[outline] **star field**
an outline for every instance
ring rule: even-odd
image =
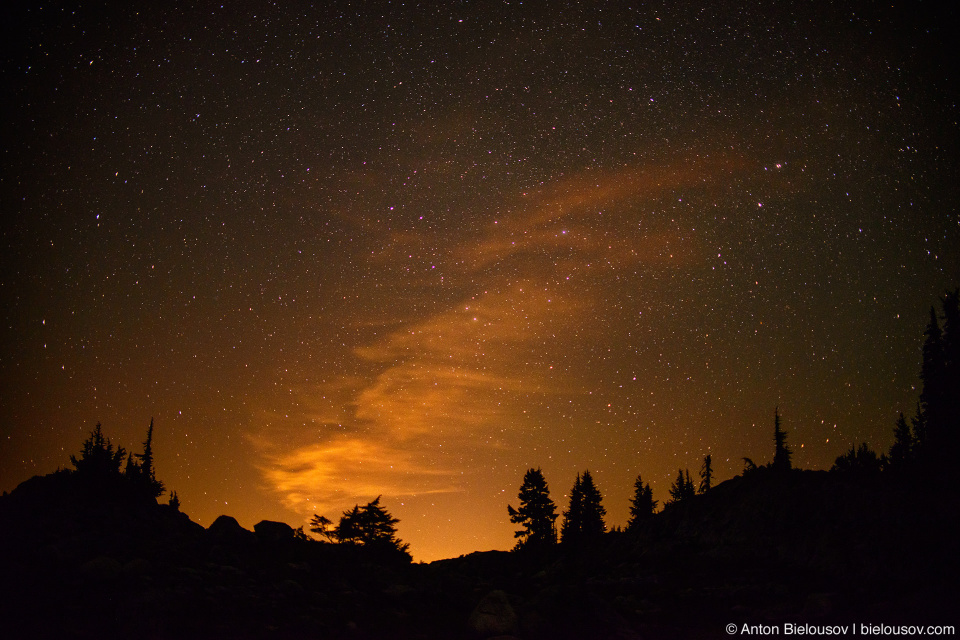
[[[160,6],[13,3],[3,17],[17,28],[4,53],[0,385],[0,489],[65,465],[98,420],[113,441],[135,450],[153,416],[157,475],[181,497],[183,510],[205,526],[225,512],[249,527],[264,517],[304,525],[315,512],[330,516],[382,494],[415,558],[429,560],[513,544],[506,508],[528,467],[542,466],[558,504],[581,470],[589,468],[604,496],[609,526],[625,524],[632,482],[640,472],[662,502],[679,466],[695,472],[708,452],[721,481],[740,472],[744,455],[763,462],[772,456],[772,411],[779,408],[798,467],[825,468],[856,443],[888,449],[897,414],[916,404],[921,334],[931,303],[960,282],[957,77],[947,60],[956,24],[923,2],[784,8],[747,3],[564,3],[544,8],[518,3],[332,3]]]

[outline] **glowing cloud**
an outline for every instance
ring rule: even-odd
[[[394,497],[467,491],[474,460],[492,459],[487,453],[516,447],[521,416],[536,398],[575,397],[589,393],[575,372],[558,372],[549,363],[561,361],[572,350],[586,350],[603,335],[590,327],[598,301],[573,273],[595,272],[602,278],[606,270],[639,265],[666,267],[687,263],[695,255],[676,231],[638,229],[635,217],[625,214],[623,207],[645,207],[671,189],[703,182],[711,163],[667,169],[630,168],[603,174],[593,171],[566,178],[536,194],[519,196],[511,213],[486,226],[480,237],[448,248],[429,236],[387,231],[383,250],[368,257],[377,266],[414,255],[446,255],[445,263],[475,290],[462,286],[460,300],[414,322],[398,322],[391,314],[354,318],[358,326],[380,328],[379,336],[351,346],[350,371],[364,371],[298,390],[302,429],[266,430],[255,440],[263,451],[262,474],[287,507],[304,514],[340,509],[381,494]],[[621,205],[620,215],[598,216],[597,207]],[[437,290],[422,285],[413,295],[431,297]]]
[[[298,447],[289,453],[267,456],[267,463],[260,467],[265,478],[281,496],[285,506],[302,514],[319,513],[344,506],[362,496],[384,494],[399,496],[456,491],[456,487],[448,482],[453,472],[431,465],[427,465],[411,451],[396,448],[371,438],[357,438],[351,437]],[[435,480],[425,486],[424,479]]]

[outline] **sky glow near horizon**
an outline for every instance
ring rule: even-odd
[[[249,528],[263,518],[305,525],[314,513],[331,516],[381,495],[418,561],[513,545],[507,512],[527,468],[541,466],[560,509],[577,473],[589,468],[604,496],[609,526],[625,524],[633,481],[640,472],[662,503],[679,467],[696,474],[708,452],[720,481],[740,472],[744,455],[760,463],[772,457],[773,408],[778,407],[798,466],[819,469],[860,441],[886,450],[898,411],[913,412],[921,336],[930,304],[960,281],[955,74],[944,61],[953,26],[926,7],[852,5],[819,12],[736,4],[631,8],[619,3],[568,4],[554,12],[510,3],[377,9],[348,3],[236,12],[213,4],[184,8],[33,8],[24,3],[10,10],[20,34],[1,67],[13,101],[4,142],[3,317],[0,471],[3,489],[65,465],[98,420],[115,443],[137,450],[152,416],[158,475],[204,526],[226,512]]]

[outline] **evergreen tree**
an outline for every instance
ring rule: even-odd
[[[519,508],[515,509],[508,504],[508,512],[512,523],[522,525],[524,530],[516,531],[514,535],[518,540],[514,550],[527,549],[547,549],[556,543],[556,534],[555,521],[557,517],[555,505],[549,495],[549,488],[540,468],[534,469],[530,468],[525,474],[519,493]]]
[[[584,471],[581,481],[581,485],[583,500],[581,533],[584,540],[591,543],[601,537],[606,530],[605,519],[606,511],[602,504],[602,496],[589,471]]]
[[[392,544],[396,543],[396,525],[400,520],[391,515],[387,510],[380,506],[380,496],[362,508],[362,528],[365,543],[388,542]]]
[[[180,509],[180,501],[176,491],[173,491],[169,497],[168,504],[177,511],[181,510]]]
[[[922,383],[917,424],[922,430],[914,429],[917,453],[915,457],[929,470],[946,480],[952,472],[954,454],[960,447],[960,290],[947,293],[942,300],[944,322],[942,332],[934,307],[930,311],[930,318],[924,333],[920,378]]]
[[[778,408],[775,411],[774,437],[775,441],[775,452],[772,467],[779,470],[790,470],[792,466],[791,460],[792,452],[790,448],[786,443],[787,436],[786,432],[781,429]]]
[[[356,505],[352,510],[344,511],[337,525],[334,530],[334,534],[338,542],[345,544],[362,544],[361,521],[361,517],[360,505]]]
[[[70,459],[75,468],[77,474],[99,483],[121,479],[120,467],[127,452],[123,448],[118,446],[115,451],[109,439],[102,434],[102,425],[98,422],[88,438],[83,444],[83,448],[79,459],[71,454]]]
[[[942,302],[944,319],[942,337],[943,343],[944,365],[942,389],[944,400],[944,428],[943,441],[947,459],[951,458],[960,448],[960,289],[956,289],[952,292],[947,292]]]
[[[924,440],[922,446],[925,453],[935,452],[943,446],[942,437],[945,427],[944,407],[945,403],[944,384],[946,368],[942,335],[935,309],[931,306],[929,322],[924,332],[920,378],[922,386],[920,396],[920,410],[924,423]]]
[[[899,470],[906,468],[911,459],[913,451],[913,436],[904,416],[901,412],[894,428],[894,441],[889,453],[889,464],[892,469]]]
[[[334,532],[335,537],[342,543],[362,546],[388,552],[399,552],[409,560],[409,544],[402,542],[396,535],[396,524],[400,522],[380,505],[380,495],[374,500],[362,507],[357,505],[352,509],[344,512]]]
[[[942,302],[944,321],[942,335],[943,345],[946,365],[948,369],[960,366],[960,287],[952,292],[947,292]],[[960,373],[954,369],[950,375],[953,382],[957,382],[953,377]]]
[[[561,525],[560,536],[560,540],[561,544],[569,546],[578,546],[581,542],[583,522],[584,500],[581,477],[578,472],[573,486],[571,490],[568,509],[563,512],[563,521]]]
[[[911,425],[913,433],[913,456],[914,460],[922,458],[926,442],[926,421],[920,404],[918,401],[915,414],[911,419]]]
[[[604,519],[606,511],[602,504],[602,496],[595,484],[589,471],[585,471],[582,475],[578,474],[571,492],[569,509],[563,512],[564,518],[561,528],[561,544],[577,547],[594,542],[601,537],[606,530]]]
[[[126,472],[127,476],[133,479],[138,489],[148,496],[154,499],[162,495],[164,488],[163,483],[156,479],[154,465],[152,446],[153,418],[151,418],[146,439],[143,444],[143,454],[133,454],[139,459],[139,463],[133,463],[129,458]]]
[[[696,490],[693,483],[690,478],[689,469],[684,474],[684,470],[680,469],[676,480],[671,487],[669,491],[672,499],[671,504],[683,502],[696,495]]]
[[[852,447],[850,451],[836,459],[831,471],[849,473],[854,473],[862,475],[870,475],[879,473],[883,465],[884,458],[877,456],[876,452],[870,449],[866,443],[862,443],[859,448]]]
[[[712,456],[708,454],[704,459],[703,465],[700,472],[700,478],[701,478],[698,492],[702,494],[710,490],[712,483]]]
[[[127,458],[124,473],[124,477],[129,479],[133,479],[139,476],[140,471],[139,467],[135,461],[132,453],[127,455]]]
[[[141,473],[146,479],[155,480],[155,472],[153,466],[152,437],[154,424],[153,418],[151,418],[147,433],[147,437],[143,444],[144,449],[142,454],[136,454],[136,457],[140,459],[140,465]]]
[[[652,499],[652,491],[648,483],[644,484],[639,473],[634,484],[634,495],[631,499],[630,516],[627,525],[627,531],[635,530],[639,524],[650,517],[655,511],[658,501]]]
[[[678,503],[684,500],[686,496],[685,487],[685,482],[682,469],[679,469],[677,478],[671,486],[669,490],[669,493],[671,497],[671,503]]]
[[[328,518],[326,516],[314,514],[314,515],[310,522],[310,531],[323,537],[332,542],[336,540],[335,530],[333,527],[333,522]]]

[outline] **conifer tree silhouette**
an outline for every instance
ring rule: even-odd
[[[518,496],[520,502],[517,510],[508,504],[508,512],[511,522],[523,526],[523,530],[516,531],[514,535],[518,539],[515,549],[541,550],[546,549],[556,544],[557,538],[555,523],[557,517],[556,507],[549,494],[549,488],[540,468],[531,469],[526,472]]]
[[[134,454],[130,453],[127,456],[125,468],[123,475],[126,478],[132,481],[139,476],[139,467],[134,458]]]
[[[922,387],[920,395],[920,413],[924,421],[923,440],[921,447],[923,453],[936,457],[936,451],[944,446],[943,435],[946,430],[945,407],[946,403],[944,383],[946,376],[946,366],[943,339],[935,308],[931,306],[929,320],[924,335],[920,376]]]
[[[914,457],[924,469],[945,479],[950,476],[954,458],[960,447],[960,289],[947,293],[941,300],[943,311],[943,328],[939,323],[935,308],[931,306],[929,319],[924,335],[920,376],[922,385],[913,436],[916,453]]]
[[[578,546],[581,541],[581,536],[583,520],[584,500],[581,477],[578,473],[571,491],[569,501],[569,506],[563,513],[563,519],[560,531],[560,543],[567,546]]]
[[[396,535],[396,525],[400,522],[380,505],[381,495],[374,500],[362,507],[357,505],[352,509],[344,512],[334,532],[336,539],[343,544],[363,546],[367,548],[389,552],[399,552],[409,559],[409,544],[402,542]]]
[[[336,533],[333,527],[333,523],[330,519],[323,515],[314,514],[314,515],[310,522],[310,531],[323,537],[332,542],[336,540]]]
[[[960,449],[960,288],[947,292],[940,301],[943,309],[943,326],[941,327],[935,306],[930,307],[928,321],[923,333],[920,373],[921,388],[915,414],[911,421],[912,433],[901,413],[894,430],[894,442],[889,452],[888,469],[899,470],[909,467],[912,473],[921,473],[944,481],[943,486],[957,487],[951,480],[956,454]],[[852,450],[846,454],[848,458],[859,452]]]
[[[854,473],[860,475],[871,475],[879,473],[884,465],[885,457],[878,457],[876,453],[865,443],[861,443],[860,447],[853,447],[845,454],[838,457],[830,471],[846,473]]]
[[[127,464],[125,475],[132,480],[138,491],[147,496],[154,499],[158,498],[164,491],[164,484],[155,477],[154,460],[152,448],[152,439],[154,424],[153,418],[151,418],[147,433],[146,439],[143,444],[143,454],[132,454],[139,459],[138,463],[129,458]]]
[[[689,470],[687,469],[685,473],[683,469],[680,469],[676,480],[671,487],[669,491],[672,499],[671,504],[680,503],[696,495],[696,490],[690,478]]]
[[[712,483],[712,457],[709,453],[704,459],[703,465],[700,472],[700,478],[701,478],[698,490],[698,493],[703,494],[710,490]]]
[[[889,453],[889,467],[894,470],[903,470],[911,463],[914,450],[914,444],[913,435],[909,426],[902,412],[901,412],[896,423],[894,430],[894,441]]]
[[[920,404],[918,401],[914,415],[911,419],[911,426],[913,434],[913,456],[914,460],[918,460],[924,457],[924,452],[926,441],[926,421]]]
[[[947,292],[942,301],[943,313],[943,328],[942,335],[944,360],[942,390],[944,401],[943,413],[944,431],[942,438],[944,445],[944,463],[952,467],[956,467],[951,461],[960,449],[960,289],[956,289],[952,292]]]
[[[772,468],[779,470],[790,470],[792,466],[791,460],[792,452],[790,448],[786,443],[787,436],[786,432],[781,429],[780,422],[780,418],[778,408],[775,408],[774,438],[775,442],[775,450]]]
[[[686,482],[682,470],[678,468],[678,475],[675,481],[669,491],[673,503],[678,503],[683,501],[687,497]]]
[[[659,501],[652,499],[652,491],[649,484],[644,483],[639,473],[634,484],[634,496],[631,498],[630,517],[627,524],[627,530],[632,531],[636,529],[640,523],[648,519],[655,511]]]
[[[154,479],[155,475],[153,463],[152,439],[154,424],[154,420],[151,418],[148,428],[146,439],[143,444],[144,449],[142,454],[135,454],[140,460],[140,466],[142,474],[147,478]]]
[[[84,442],[79,459],[71,454],[70,459],[75,468],[75,472],[80,476],[91,480],[97,483],[109,482],[121,478],[120,467],[126,454],[125,450],[119,446],[115,450],[110,440],[103,435],[101,423],[98,422],[88,438]]]
[[[602,504],[602,496],[595,484],[589,471],[584,471],[582,475],[578,474],[571,492],[569,509],[563,513],[564,519],[561,529],[561,543],[570,546],[578,547],[592,543],[599,539],[606,530],[604,519],[606,511]]]

